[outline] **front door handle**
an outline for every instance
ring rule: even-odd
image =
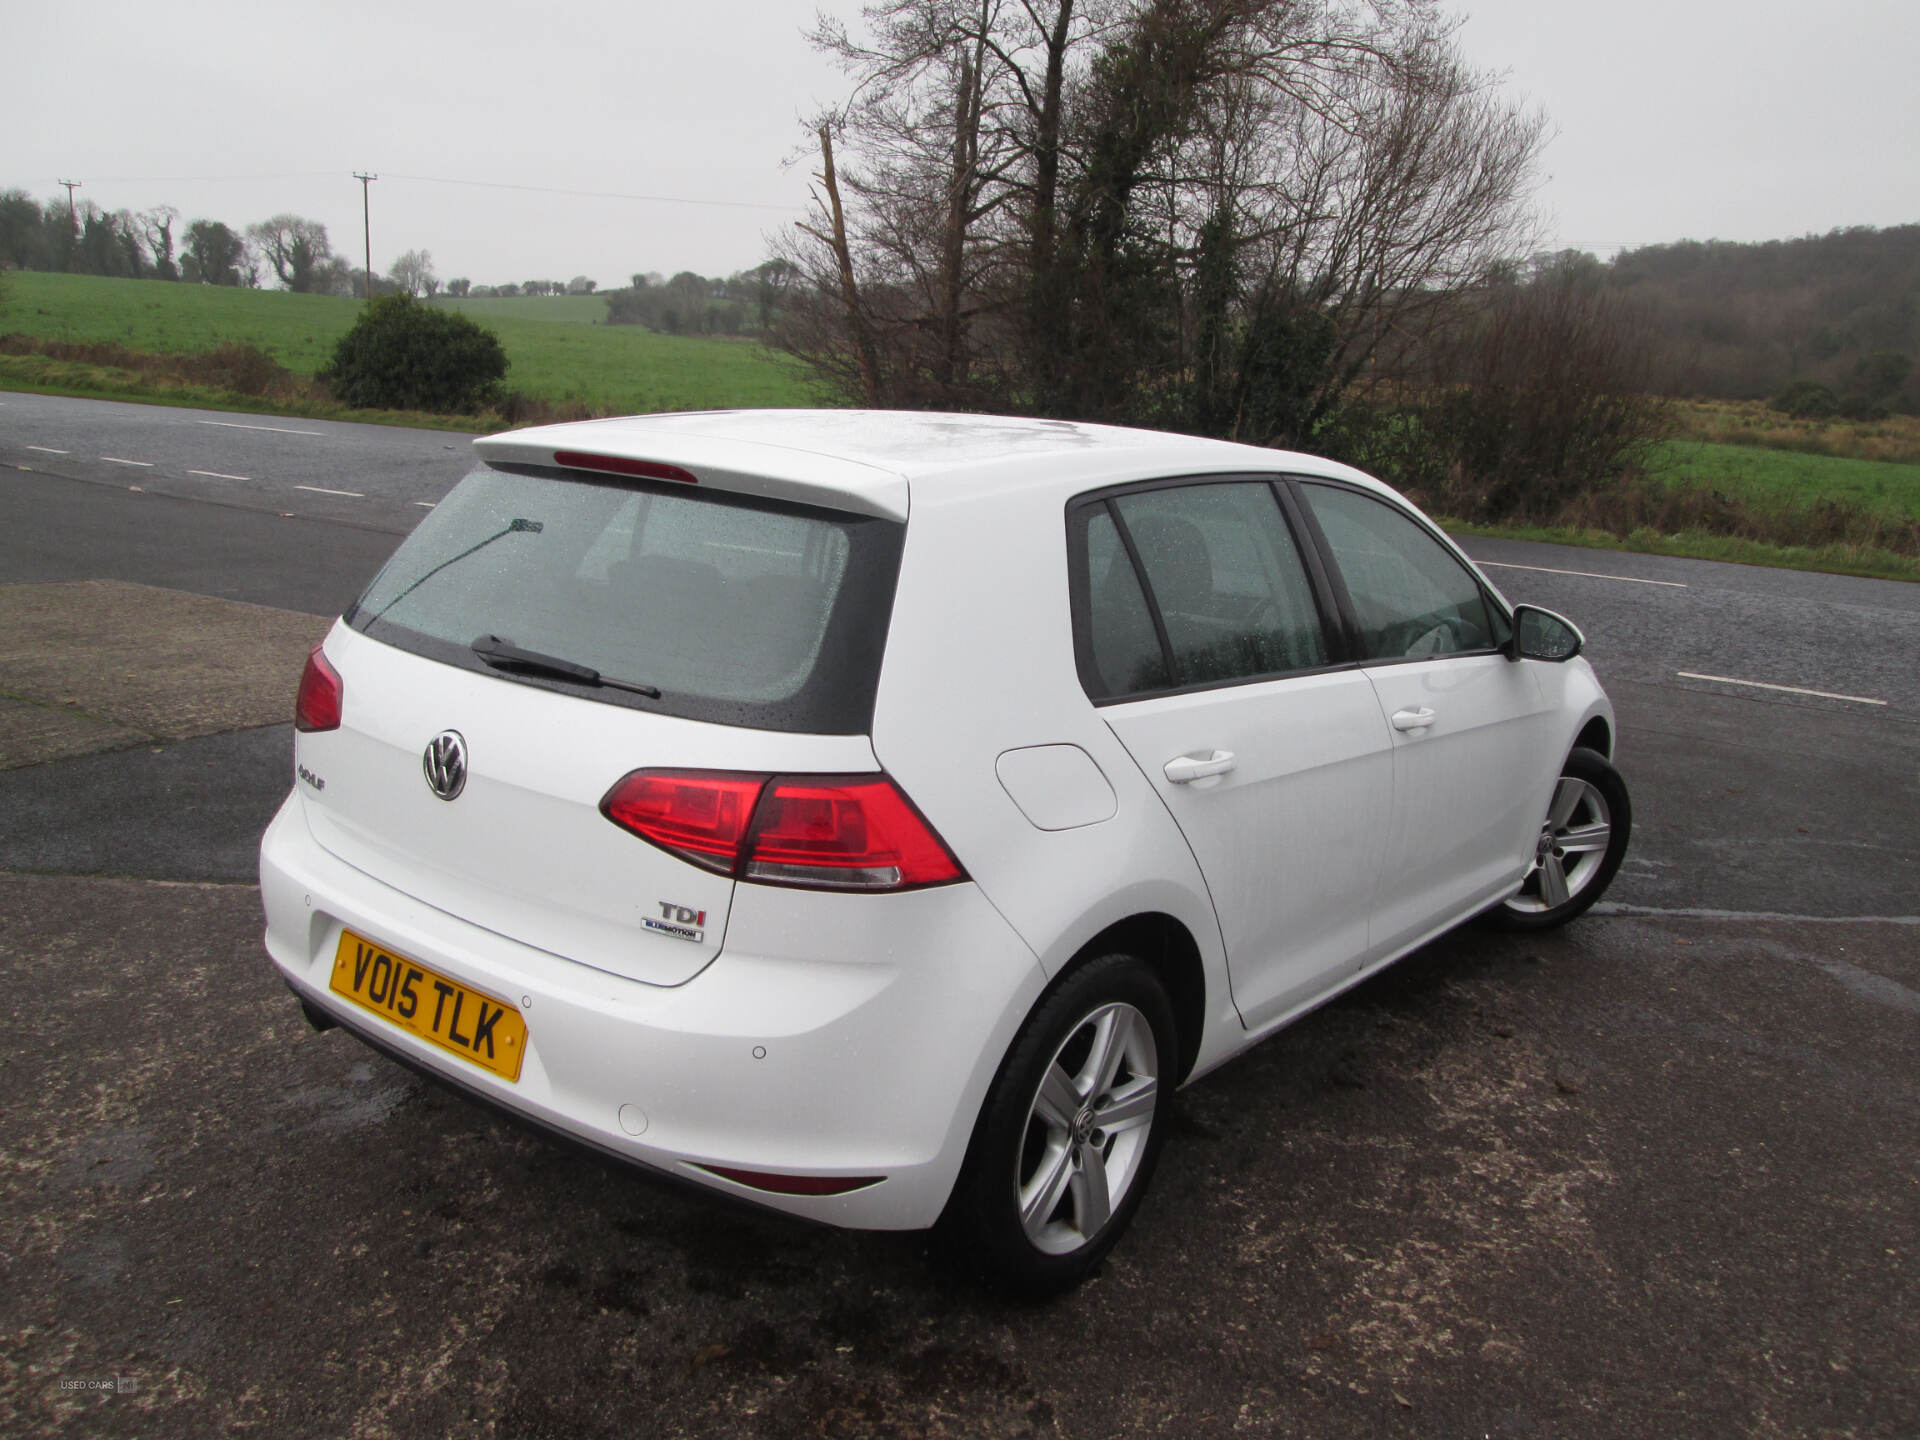
[[[1411,732],[1426,729],[1432,725],[1436,717],[1436,713],[1432,708],[1422,707],[1417,709],[1403,709],[1395,712],[1391,718],[1391,723],[1395,729],[1404,732]]]
[[[1202,757],[1187,755],[1178,756],[1166,763],[1164,773],[1169,781],[1176,784],[1184,784],[1224,774],[1234,769],[1237,762],[1234,753],[1217,749]]]

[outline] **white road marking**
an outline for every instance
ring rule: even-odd
[[[50,454],[63,455],[70,454],[70,451],[37,445],[29,445],[25,448]]]
[[[186,473],[193,475],[230,480],[246,481],[251,477],[191,469]]]
[[[1920,927],[1920,916],[1894,915],[1815,916],[1775,912],[1760,912],[1694,908],[1669,909],[1602,901],[1592,907],[1592,914],[1640,918],[1664,918],[1797,923],[1827,925],[1889,924],[1899,926]]]
[[[1514,564],[1477,559],[1476,564],[1484,567],[1513,569],[1586,578],[1596,578],[1672,588],[1691,588],[1685,582],[1671,582],[1612,574],[1589,572]]]
[[[1717,683],[1727,684],[1877,706],[1884,706],[1888,704],[1887,700],[1848,695],[1800,687],[1689,672],[1675,672],[1679,677]]]
[[[153,468],[153,462],[145,462],[117,457],[101,456],[100,459],[105,462],[144,468]]]
[[[306,485],[296,485],[292,488],[318,493],[355,498],[364,498],[363,492],[352,492],[336,489],[331,489]]]
[[[423,508],[437,508],[437,502],[413,502],[415,506]]]
[[[309,436],[319,436],[324,433],[271,426],[199,420],[194,423],[222,428],[232,428]]]

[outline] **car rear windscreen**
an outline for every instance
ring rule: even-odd
[[[665,483],[596,477],[545,467],[485,463],[468,475],[410,535],[344,619],[371,638],[444,662],[615,704],[721,723],[807,733],[863,733],[868,731],[905,527],[889,520]],[[593,686],[517,664],[510,676],[488,666],[472,646],[483,637],[659,692],[658,699],[626,689]]]

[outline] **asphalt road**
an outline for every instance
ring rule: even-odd
[[[38,470],[134,492],[192,499],[273,515],[332,521],[404,534],[470,465],[470,437],[456,433],[7,393],[0,397],[0,464]]]
[[[1051,1307],[1009,1310],[955,1285],[911,1237],[838,1234],[731,1210],[528,1137],[423,1084],[342,1036],[306,1032],[260,955],[250,850],[286,783],[286,726],[162,735],[168,710],[199,714],[193,684],[109,718],[147,741],[0,771],[0,1167],[0,1434],[680,1435],[1897,1436],[1920,1434],[1920,820],[1920,586],[1476,540],[1469,546],[1507,593],[1572,615],[1618,708],[1637,839],[1604,912],[1547,938],[1459,931],[1184,1093],[1166,1164],[1132,1234],[1092,1285]],[[337,611],[465,466],[465,440],[436,434],[0,395],[0,584],[123,580],[323,617]],[[114,590],[127,629],[165,630],[167,606]],[[138,647],[101,644],[88,665],[138,667]],[[57,707],[59,687],[10,703]]]

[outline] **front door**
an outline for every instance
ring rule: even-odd
[[[1507,624],[1469,569],[1441,541],[1405,512],[1355,488],[1302,482],[1299,487],[1332,557],[1358,632],[1355,639],[1391,739],[1394,764],[1393,812],[1373,914],[1370,959],[1396,953],[1498,898],[1526,871],[1540,824],[1539,791],[1515,776],[1558,773],[1551,716],[1531,664],[1510,660],[1501,650]]]

